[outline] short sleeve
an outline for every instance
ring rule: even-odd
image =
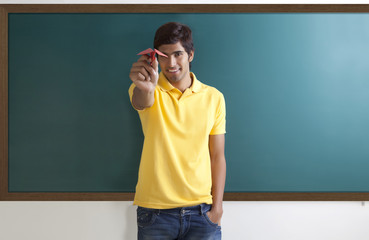
[[[220,93],[220,95],[219,99],[217,103],[216,110],[215,121],[212,129],[210,133],[210,135],[226,134],[226,111],[225,100],[223,94]]]
[[[134,83],[133,82],[130,86],[129,90],[128,91],[131,104],[132,103],[132,99],[133,93],[134,88],[136,87]]]
[[[133,93],[134,89],[136,86],[133,82],[130,86],[130,87],[128,91],[131,104],[133,108],[137,111],[141,112],[145,110],[146,109],[139,110],[141,109],[136,109],[132,102]]]

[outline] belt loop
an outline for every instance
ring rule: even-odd
[[[205,204],[204,203],[200,205],[200,212],[202,216],[205,210],[204,209]]]

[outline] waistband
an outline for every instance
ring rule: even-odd
[[[202,214],[207,212],[211,209],[211,205],[203,203],[204,204],[197,205],[195,206],[183,207],[168,209],[156,209],[146,208],[138,206],[138,209],[136,210],[140,211],[140,209],[144,209],[147,211],[152,211],[158,215],[162,213],[166,214],[179,215],[197,215]]]

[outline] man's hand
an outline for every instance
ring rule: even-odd
[[[223,210],[221,210],[211,209],[207,214],[209,218],[211,221],[212,222],[218,224],[220,227],[221,223],[221,219],[223,214]]]
[[[133,64],[130,73],[130,78],[136,86],[134,89],[132,99],[132,103],[135,108],[139,110],[142,110],[153,105],[154,101],[154,91],[158,81],[159,76],[158,71],[158,62],[155,57],[154,62],[150,63],[151,59],[148,55],[142,55],[138,60],[138,61]]]
[[[148,92],[153,92],[157,84],[159,75],[158,72],[158,62],[156,58],[155,59],[152,63],[152,65],[150,64],[151,58],[147,55],[142,55],[138,60],[137,62],[133,63],[129,76],[132,81],[136,86],[138,88],[143,92],[150,93]]]

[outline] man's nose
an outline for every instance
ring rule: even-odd
[[[169,59],[169,66],[172,67],[176,65],[176,60],[174,56],[170,56]]]

